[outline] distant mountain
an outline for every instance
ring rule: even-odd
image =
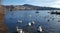
[[[22,6],[27,7],[37,10],[60,10],[60,8],[59,8],[47,7],[37,6],[26,4],[25,4]]]
[[[20,5],[12,6],[14,5],[6,6],[5,7],[6,9],[15,10],[60,10],[60,8],[58,8],[48,7],[36,6],[28,4],[23,4],[25,5]]]

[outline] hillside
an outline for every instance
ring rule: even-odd
[[[8,6],[4,6],[8,11],[8,9],[11,10],[60,10],[60,8],[56,8],[48,7],[37,6],[26,4],[22,5],[15,5],[17,6],[12,5]]]
[[[32,9],[41,10],[60,10],[59,8],[47,7],[37,6],[26,4],[22,5],[25,7],[27,7]]]

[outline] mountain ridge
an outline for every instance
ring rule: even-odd
[[[11,8],[9,9],[13,10],[60,10],[60,8],[59,8],[47,7],[38,6],[27,4],[23,4],[25,5],[20,5],[12,6],[14,5],[7,6],[3,6],[7,9]]]

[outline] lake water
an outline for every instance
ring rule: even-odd
[[[20,11],[6,11],[4,19],[5,22],[4,22],[8,28],[8,32],[13,33],[16,31],[16,26],[18,26],[22,28],[22,29],[25,28],[28,23],[32,21],[35,21],[34,27],[36,28],[35,32],[36,31],[35,33],[39,33],[37,32],[37,28],[39,25],[42,26],[42,27],[44,31],[44,33],[60,33],[60,15],[58,15],[47,13],[52,11],[47,10],[39,10],[38,12],[40,13],[36,13],[38,11],[35,10],[22,10]],[[18,20],[22,20],[22,23],[18,23],[17,24]]]

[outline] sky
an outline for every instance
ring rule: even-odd
[[[2,4],[5,5],[18,5],[29,4],[33,5],[40,6],[52,7],[60,8],[60,0],[2,0]]]

